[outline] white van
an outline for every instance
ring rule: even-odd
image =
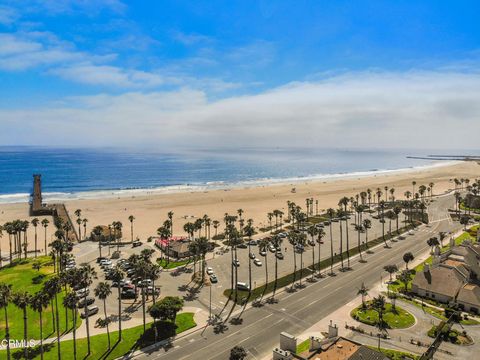
[[[81,317],[84,318],[91,316],[98,313],[99,311],[99,310],[98,306],[94,305],[95,306],[88,306],[85,312],[81,313]]]
[[[237,282],[236,288],[239,290],[249,291],[250,289],[249,285],[247,283],[241,282]]]

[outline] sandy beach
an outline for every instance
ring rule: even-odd
[[[434,183],[434,194],[440,194],[454,187],[453,178],[465,178],[474,179],[480,175],[480,166],[472,162],[466,162],[440,166],[412,169],[407,171],[384,173],[362,177],[333,178],[320,181],[310,181],[299,183],[289,183],[243,188],[237,188],[199,192],[184,192],[165,194],[67,201],[65,203],[72,217],[75,209],[82,209],[82,218],[88,218],[87,233],[96,225],[112,223],[114,221],[121,221],[124,226],[124,237],[130,239],[130,226],[128,215],[134,215],[134,234],[144,241],[149,236],[156,235],[156,229],[166,220],[168,211],[173,211],[174,234],[183,235],[183,224],[187,221],[191,221],[206,214],[213,220],[222,220],[225,213],[235,213],[238,208],[244,209],[244,218],[254,218],[255,226],[260,227],[268,224],[267,213],[275,209],[283,210],[286,214],[287,200],[293,201],[304,208],[306,197],[319,200],[319,209],[336,208],[340,198],[344,196],[353,196],[369,188],[373,191],[379,187],[383,190],[383,186],[395,187],[395,197],[403,199],[405,190],[412,190],[412,181],[416,181],[417,185]],[[28,203],[0,204],[0,224],[16,219],[28,219]],[[4,256],[8,250],[8,237],[5,233],[2,240],[2,252]],[[31,225],[28,232],[30,248],[33,248],[34,231]],[[43,249],[43,228],[39,227],[39,248]],[[47,240],[53,237],[53,223],[47,228]],[[293,188],[297,189],[295,193],[291,193]]]

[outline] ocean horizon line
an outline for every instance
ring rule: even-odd
[[[405,173],[412,171],[449,166],[459,163],[459,161],[435,161],[431,163],[415,166],[387,169],[375,169],[364,171],[359,171],[319,174],[294,177],[278,177],[262,178],[238,181],[211,181],[195,183],[190,183],[170,185],[163,185],[148,187],[131,187],[103,189],[91,189],[83,191],[75,191],[65,192],[59,191],[43,192],[43,200],[47,202],[68,201],[94,199],[125,198],[139,196],[169,194],[187,192],[202,192],[218,190],[226,190],[242,188],[250,188],[262,186],[281,185],[289,184],[294,185],[304,182],[327,181],[352,178],[353,177],[367,177],[375,175]],[[30,193],[0,193],[0,204],[24,203],[28,203],[30,199]]]

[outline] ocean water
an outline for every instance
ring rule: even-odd
[[[394,171],[415,167],[434,166],[439,164],[430,161],[407,159],[406,155],[416,155],[404,150],[384,150],[294,149],[254,149],[250,148],[231,150],[226,149],[211,151],[203,149],[189,150],[173,153],[167,153],[139,150],[99,149],[69,149],[34,147],[0,147],[0,203],[19,202],[27,201],[32,190],[33,174],[38,173],[42,174],[43,193],[45,200],[62,200],[80,198],[92,198],[116,196],[133,196],[140,193],[203,190],[236,186],[250,186],[280,182],[293,183],[310,179],[324,179],[347,176],[364,176],[375,172]]]

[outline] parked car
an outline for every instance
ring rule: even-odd
[[[248,247],[247,244],[243,243],[242,243],[238,245],[237,244],[237,248],[247,248]]]
[[[96,262],[99,263],[103,260],[107,260],[107,258],[103,257],[97,257],[97,258]]]
[[[250,259],[255,259],[256,256],[255,255],[252,251],[249,255]]]
[[[132,244],[132,248],[133,246],[134,248],[142,245],[142,242],[138,240],[136,242],[135,240]]]
[[[315,242],[312,240],[308,240],[308,244],[311,246],[315,246]]]
[[[154,295],[152,294],[158,295],[160,292],[161,291],[157,288],[154,289],[153,286],[148,286],[146,289],[146,294],[149,295]]]
[[[236,287],[238,290],[242,290],[249,291],[250,289],[249,285],[247,283],[241,282],[237,282]]]
[[[81,313],[81,317],[84,318],[91,316],[98,313],[99,311],[99,310],[98,306],[92,305],[94,306],[89,306],[87,307],[85,312]]]
[[[276,251],[275,247],[274,246],[270,244],[268,247],[269,251],[273,253]]]
[[[212,283],[217,283],[218,281],[218,279],[216,275],[215,274],[211,274],[210,277],[211,284]]]
[[[206,272],[208,275],[212,275],[214,273],[213,268],[209,267],[207,267]]]
[[[264,250],[262,250],[258,253],[262,256],[265,257],[266,255],[266,251]]]
[[[262,266],[262,262],[258,259],[254,259],[254,264],[257,266]]]
[[[233,261],[233,265],[236,267],[239,267],[240,265],[240,263],[238,259],[234,259]]]
[[[132,299],[136,298],[136,293],[134,289],[129,289],[125,290],[124,288],[121,293],[121,298],[124,299]]]
[[[412,230],[411,230],[407,233],[410,235],[414,235],[414,231]]]
[[[254,245],[253,246],[257,245],[257,241],[255,240],[251,240],[247,243],[250,245]]]
[[[79,308],[83,308],[86,304],[88,306],[94,303],[95,302],[95,298],[91,297],[87,297],[86,299],[84,298],[80,299],[79,303],[78,301],[78,306]]]
[[[82,298],[89,295],[89,289],[87,288],[83,288],[81,289],[80,289],[76,291],[76,295],[78,298]]]
[[[284,258],[284,257],[283,253],[279,252],[278,251],[275,255],[278,259],[283,260]]]

